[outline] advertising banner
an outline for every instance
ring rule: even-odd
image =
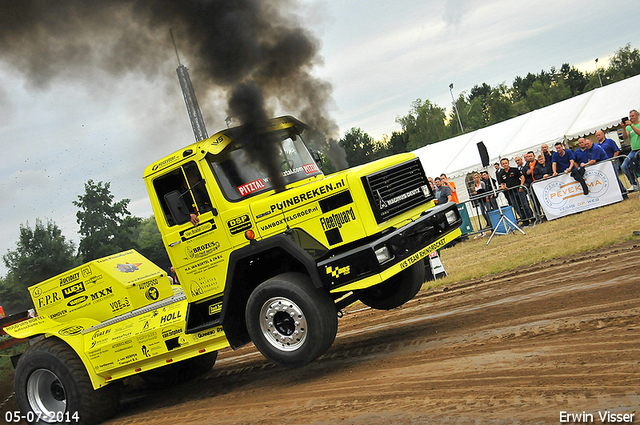
[[[544,180],[538,181],[532,184],[535,194],[541,205],[548,220],[554,219],[621,201],[622,197],[614,168],[609,160],[585,167],[584,178],[590,190],[589,195],[584,195],[581,185],[570,175],[564,174]]]

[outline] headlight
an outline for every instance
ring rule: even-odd
[[[457,216],[455,212],[456,211],[449,210],[445,215],[446,218],[449,225],[453,225],[457,220]]]
[[[375,250],[375,254],[380,265],[381,264],[387,261],[392,258],[391,254],[389,250],[386,245]]]

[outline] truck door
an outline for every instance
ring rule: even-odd
[[[154,186],[168,228],[163,233],[163,241],[187,298],[191,302],[223,293],[224,288],[226,265],[230,244],[217,209],[214,203],[209,188],[196,163],[192,161],[174,169],[154,181]]]

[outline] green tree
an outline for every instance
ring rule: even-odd
[[[486,99],[486,124],[491,125],[514,117],[518,114],[515,108],[512,98],[512,91],[504,83],[492,88]]]
[[[417,99],[412,104],[409,114],[403,117],[397,117],[395,121],[402,125],[403,131],[408,138],[408,142],[407,146],[409,150],[414,150],[426,145],[440,141],[445,139],[451,135],[450,130],[446,123],[446,113],[444,109],[432,103],[428,100]]]
[[[391,136],[386,143],[385,146],[386,147],[385,156],[402,153],[409,151],[408,146],[408,137],[403,132],[393,131]]]
[[[141,221],[139,217],[133,217],[127,209],[130,199],[125,199],[114,203],[114,197],[110,191],[110,183],[97,182],[97,184],[90,180],[85,185],[85,195],[78,195],[78,200],[72,203],[81,210],[76,213],[77,221],[80,225],[79,233],[81,237],[79,248],[79,253],[85,262],[133,248],[137,248],[136,242],[137,236],[135,232]]]
[[[615,82],[640,74],[640,51],[635,48],[632,49],[630,43],[616,51],[610,61],[608,69],[604,73],[605,81]]]
[[[10,309],[14,312],[32,307],[28,287],[48,279],[77,265],[75,257],[75,247],[72,241],[67,241],[59,228],[53,221],[49,220],[45,224],[40,219],[36,219],[35,226],[32,230],[28,223],[20,226],[20,233],[15,250],[8,251],[3,257],[3,261],[8,271],[7,275],[0,283],[0,297],[3,301],[3,307]]]
[[[536,74],[528,73],[524,78],[516,76],[512,85],[513,92],[514,96],[514,101],[524,100],[529,89],[537,79]]]
[[[465,127],[468,127],[469,130],[476,130],[485,127],[489,120],[489,110],[487,101],[492,92],[492,87],[486,83],[481,84],[483,85],[476,85],[472,88],[466,101],[466,106],[461,113]]]
[[[552,104],[567,99],[571,97],[571,91],[564,85],[564,80],[560,80],[560,81],[547,85],[542,81],[536,81],[528,91],[525,101],[528,111],[530,111],[551,105]]]
[[[167,252],[163,243],[161,234],[157,226],[154,216],[142,220],[139,225],[137,232],[138,233],[137,240],[138,251],[152,262],[167,271],[171,264]]]
[[[574,67],[570,67],[569,63],[564,63],[561,67],[560,71],[561,77],[564,81],[566,87],[571,91],[571,96],[575,96],[580,94],[584,92],[587,84],[589,80],[585,74],[581,71]]]
[[[350,166],[357,166],[372,161],[375,157],[375,144],[373,139],[368,134],[363,132],[362,129],[354,127],[346,133],[339,143],[342,146],[346,153],[347,160]]]

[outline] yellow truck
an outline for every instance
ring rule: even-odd
[[[287,368],[305,365],[323,354],[334,342],[341,309],[357,301],[376,309],[393,309],[412,299],[429,277],[430,267],[424,267],[429,254],[460,236],[461,220],[455,204],[435,205],[434,194],[419,160],[413,154],[401,154],[325,176],[318,166],[318,155],[308,149],[302,137],[306,125],[290,116],[271,119],[263,126],[249,133],[244,126],[224,130],[147,166],[143,175],[163,242],[177,275],[177,282],[171,282],[167,273],[133,250],[93,261],[29,288],[38,316],[4,329],[15,338],[31,338],[32,344],[17,360],[15,378],[16,398],[22,412],[8,412],[34,423],[78,422],[97,423],[112,415],[117,407],[119,383],[126,377],[138,374],[153,384],[172,383],[202,374],[214,365],[217,351],[230,345],[234,350],[252,341],[268,360]],[[244,141],[248,137],[271,143],[276,152],[277,180],[253,161]]]

